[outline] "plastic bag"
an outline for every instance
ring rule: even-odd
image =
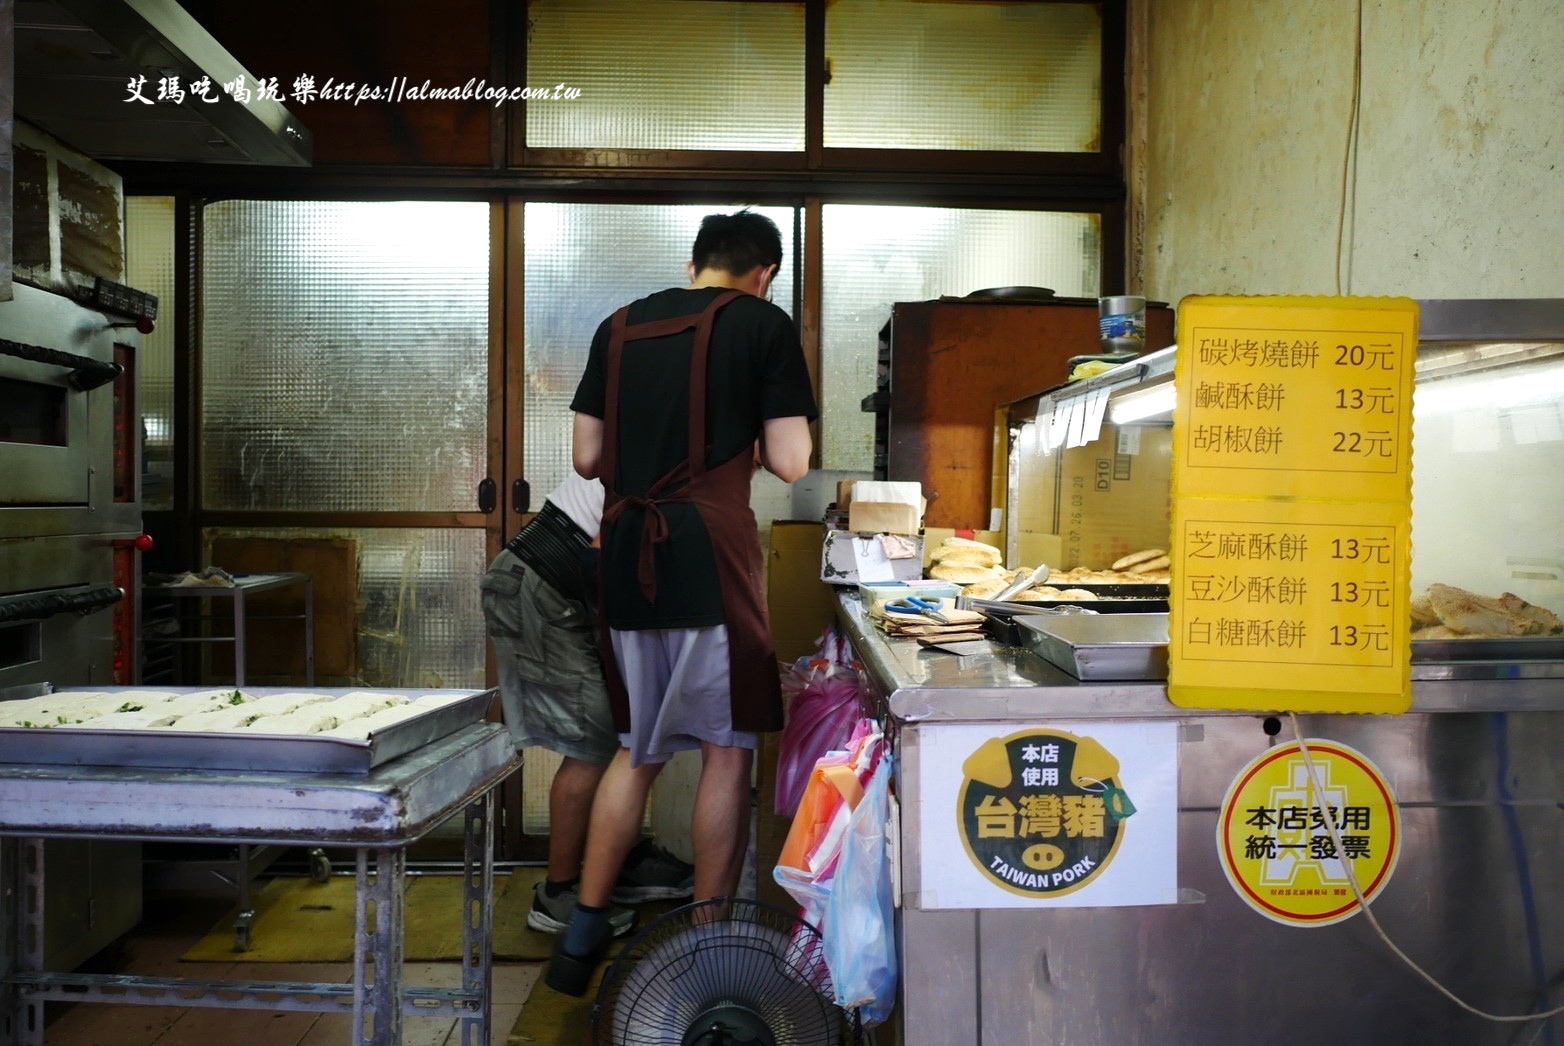
[[[890,815],[889,787],[893,768],[891,755],[881,754],[861,799],[851,812],[830,884],[821,927],[825,963],[831,975],[837,1005],[857,1009],[866,1026],[885,1022],[895,1003],[898,974],[894,935],[894,906],[887,825]]]
[[[870,777],[882,739],[873,721],[864,719],[855,728],[849,747],[823,756],[810,773],[808,783],[773,872],[774,879],[799,903],[805,920],[819,927],[823,919],[831,881],[852,811],[863,795],[863,785]]]
[[[847,749],[829,753],[817,762],[773,874],[777,882],[800,904],[802,918],[819,929],[821,958],[829,981],[815,985],[820,991],[828,991],[839,1005],[858,1009],[867,1024],[884,1022],[894,1004],[897,977],[887,824],[892,763],[888,745],[872,719],[858,723]]]
[[[851,663],[851,649],[845,637],[833,626],[822,635],[816,656],[798,659],[783,681],[783,692],[789,698],[787,720],[780,740],[776,784],[775,811],[782,816],[794,816],[816,762],[828,752],[845,746],[855,723],[865,715],[865,701],[856,670]]]

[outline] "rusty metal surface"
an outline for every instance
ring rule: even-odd
[[[498,691],[491,689],[469,692],[466,698],[405,721],[389,725],[365,740],[312,736],[285,736],[248,732],[193,732],[174,729],[92,730],[89,725],[43,729],[0,727],[0,763],[163,768],[167,769],[350,773],[362,774],[485,717]],[[358,688],[241,688],[244,692],[259,697],[281,693],[317,692],[339,697],[349,693],[399,694],[414,702],[431,691]],[[99,693],[151,690],[173,693],[207,692],[215,688],[209,687],[140,687],[62,688],[61,694],[78,689]]]
[[[500,723],[473,724],[372,770],[368,775],[168,768],[0,765],[0,831],[7,835],[54,837],[131,838],[150,840],[370,846],[404,845],[419,838],[455,810],[497,784],[520,764],[508,733]]]

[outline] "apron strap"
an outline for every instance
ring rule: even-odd
[[[705,474],[707,470],[706,438],[707,376],[710,343],[717,312],[745,292],[731,289],[715,298],[699,317],[690,367],[689,411],[689,472],[692,480]]]
[[[611,321],[608,351],[603,432],[598,474],[610,499],[614,499],[617,475],[618,409],[622,357],[630,307],[626,305],[616,312]]]

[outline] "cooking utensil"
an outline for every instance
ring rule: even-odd
[[[1044,564],[1039,566],[1029,574],[1013,582],[994,597],[995,601],[1005,601],[1013,598],[1020,593],[1046,580],[1050,574],[1050,567]]]
[[[1055,290],[1048,288],[1029,286],[1013,286],[1009,287],[987,288],[971,292],[965,297],[977,299],[1007,299],[1029,301],[1052,299],[1055,295]]]
[[[943,600],[927,600],[913,596],[909,596],[886,604],[886,610],[891,613],[921,615],[942,624],[950,624],[949,619],[938,610]]]

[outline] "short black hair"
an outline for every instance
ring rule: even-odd
[[[697,273],[710,268],[724,271],[735,276],[744,276],[759,266],[781,265],[782,257],[782,240],[777,225],[768,217],[746,209],[732,214],[715,214],[704,217],[692,250],[692,257]]]

